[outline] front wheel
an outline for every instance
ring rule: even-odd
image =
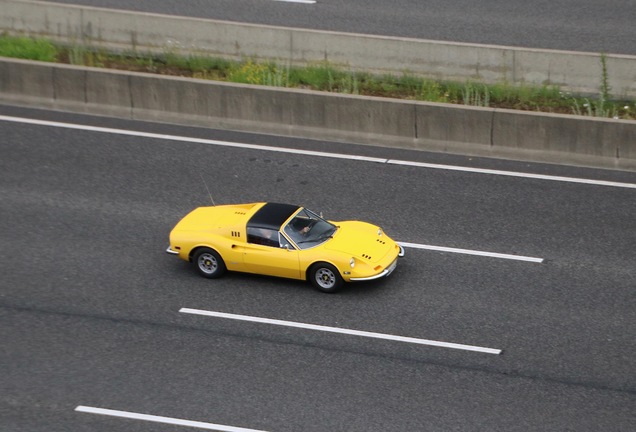
[[[310,271],[310,280],[314,287],[319,290],[326,293],[333,293],[338,291],[343,286],[343,280],[336,268],[330,264],[326,263],[318,263],[313,265]]]
[[[224,262],[220,255],[214,250],[207,248],[202,248],[197,251],[193,257],[193,261],[199,274],[207,278],[217,278],[224,274],[226,270]]]

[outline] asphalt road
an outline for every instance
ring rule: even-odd
[[[211,145],[0,121],[0,271],[3,277],[0,292],[0,429],[10,431],[179,431],[192,429],[73,411],[79,405],[270,431],[524,431],[533,430],[626,431],[636,429],[636,226],[634,221],[636,189],[491,175]],[[165,253],[169,230],[188,211],[209,201],[201,176],[205,178],[218,204],[266,200],[304,204],[333,220],[360,219],[377,223],[398,241],[544,258],[542,264],[411,248],[388,280],[350,286],[338,295],[323,294],[300,282],[236,274],[214,281],[199,278],[190,266]],[[453,156],[70,115],[0,106],[0,114],[208,139],[592,179],[636,183],[636,174]],[[192,308],[502,349],[497,355],[181,314],[180,307]]]
[[[314,4],[295,4],[284,1],[264,0],[191,0],[185,1],[165,0],[143,0],[132,2],[125,0],[56,0],[57,2],[176,15],[293,27],[460,42],[552,49],[614,53],[636,55],[636,3],[632,0],[530,0],[492,0],[486,1],[464,0],[398,0],[319,0]]]

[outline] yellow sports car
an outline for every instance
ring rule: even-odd
[[[396,268],[398,256],[404,256],[404,249],[384,233],[381,228],[365,222],[355,221],[331,222],[305,208],[294,205],[274,203],[250,203],[252,204],[226,205],[197,208],[184,217],[170,233],[170,243],[167,252],[194,263],[195,267],[202,276],[209,278],[218,278],[227,270],[304,280],[309,279],[317,290],[330,293],[336,291],[346,282],[371,280],[387,276]]]

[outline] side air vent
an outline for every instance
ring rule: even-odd
[[[236,237],[240,238],[241,236],[239,231],[231,231],[231,235],[232,237]]]
[[[235,214],[238,215],[245,215],[246,213],[247,212],[239,211],[235,211]]]
[[[385,243],[386,245],[386,242],[382,240],[378,239],[376,239],[376,241],[384,245]]]
[[[371,256],[370,256],[366,254],[362,254],[362,257],[367,259],[370,260],[371,260]]]

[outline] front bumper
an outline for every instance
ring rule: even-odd
[[[167,249],[166,248],[166,253],[173,255],[178,255],[179,253],[179,252],[172,249],[171,248],[169,245]]]
[[[400,250],[398,256],[387,268],[378,274],[372,276],[364,277],[351,277],[349,280],[352,282],[367,281],[379,279],[384,277],[388,277],[395,269],[397,266],[398,258],[403,257],[405,253],[403,247],[400,245],[398,245]]]

